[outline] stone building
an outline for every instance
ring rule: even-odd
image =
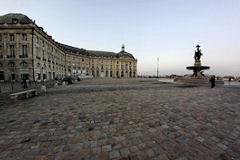
[[[86,50],[70,46],[57,42],[33,21],[23,14],[7,14],[0,17],[0,81],[20,81],[24,76],[31,81],[35,80],[36,81],[49,80],[57,78],[61,78],[68,76],[92,75],[93,77],[120,78],[132,78],[137,77],[137,61],[132,54],[126,52],[123,44],[122,50],[118,53],[102,51]]]

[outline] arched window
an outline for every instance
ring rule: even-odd
[[[15,65],[15,63],[11,61],[10,60],[9,65],[10,67],[14,67]]]
[[[20,63],[23,67],[26,67],[28,65],[27,62],[23,61]]]

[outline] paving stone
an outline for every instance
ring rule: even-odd
[[[49,89],[46,96],[38,96],[31,99],[14,102],[4,102],[0,109],[1,124],[0,129],[0,159],[32,159],[36,158],[47,159],[150,159],[164,160],[173,159],[181,160],[190,159],[215,159],[220,160],[224,158],[223,155],[229,159],[236,159],[240,157],[239,145],[240,125],[240,121],[237,117],[240,113],[240,87],[231,88],[227,86],[218,86],[212,90],[208,87],[200,86],[190,88],[183,84],[163,84],[154,79],[120,79],[116,80],[97,79],[85,80],[72,85]]]
[[[138,150],[137,146],[132,146],[131,148],[130,146],[130,150],[133,154],[134,153],[138,152]]]
[[[162,128],[165,129],[169,128],[169,126],[165,124],[166,125],[162,125]]]
[[[102,152],[108,152],[112,150],[112,149],[111,145],[104,145],[106,146],[102,146]]]
[[[150,158],[155,156],[154,151],[152,149],[148,149],[146,152],[148,156],[149,158],[150,156]]]
[[[118,150],[114,150],[110,152],[109,153],[109,158],[111,159],[120,157],[120,154]]]
[[[126,148],[121,148],[120,151],[122,157],[127,157],[130,153],[128,149]]]
[[[228,149],[227,148],[227,146],[221,143],[218,143],[217,146],[224,150]]]
[[[175,160],[189,160],[185,157],[180,157]]]
[[[204,143],[204,138],[203,138],[199,136],[199,137],[196,138],[198,141],[202,143],[203,141]]]
[[[101,152],[101,147],[95,147],[93,148],[92,149],[92,153],[95,154],[100,154]]]

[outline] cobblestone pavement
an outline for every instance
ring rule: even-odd
[[[135,79],[133,80],[85,80],[77,84],[50,89],[45,96],[43,95],[25,100],[20,100],[15,103],[7,103],[0,107],[0,159],[7,160],[27,159],[42,160],[60,159],[75,160],[84,160],[113,159],[130,160],[141,159],[172,160],[240,160],[240,88],[228,87],[218,87],[212,89],[206,86],[181,85],[160,83],[155,80],[143,80]]]

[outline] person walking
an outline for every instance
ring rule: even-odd
[[[27,83],[25,75],[23,78],[23,82],[24,88],[27,88]]]
[[[211,84],[211,88],[214,88],[215,86],[215,75],[213,75],[210,79]]]

